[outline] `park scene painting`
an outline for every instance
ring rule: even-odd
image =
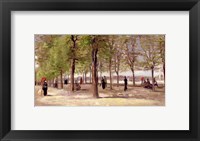
[[[165,34],[152,34],[112,35],[100,35],[56,34],[34,34],[35,62],[35,75],[34,90],[35,106],[165,106]]]

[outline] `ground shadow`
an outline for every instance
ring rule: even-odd
[[[55,96],[53,95],[48,95],[50,94],[46,95],[47,96]]]

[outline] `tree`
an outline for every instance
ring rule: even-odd
[[[164,81],[165,79],[165,35],[160,35],[157,40],[159,44],[159,47],[161,58],[163,65]]]
[[[110,88],[112,91],[112,61],[114,54],[114,50],[115,40],[116,36],[115,35],[111,35],[109,36],[108,37],[108,43],[109,43],[108,47],[109,51],[109,57],[108,55],[109,59],[109,69],[110,83]]]
[[[119,85],[119,74],[121,62],[122,54],[122,49],[123,49],[125,44],[124,43],[123,37],[121,36],[120,35],[117,39],[116,43],[115,41],[114,50],[114,70],[117,76],[117,88]]]
[[[93,97],[97,98],[99,97],[98,92],[98,68],[97,70],[98,66],[98,53],[100,49],[106,45],[105,43],[106,37],[102,35],[82,35],[81,38],[81,44],[86,48],[84,49],[88,49],[88,46],[90,51],[91,49],[91,62],[92,66],[91,64],[92,76],[92,83]]]
[[[91,41],[92,39],[92,55],[91,53],[92,57],[92,75],[93,91],[93,95],[96,99],[97,98],[99,97],[98,92],[98,80],[97,65],[97,56],[99,45],[98,46],[99,42],[99,37],[97,36],[92,36]]]
[[[143,62],[143,67],[147,68],[145,69],[150,69],[152,73],[152,88],[153,92],[155,90],[154,85],[154,81],[153,83],[154,77],[154,70],[156,66],[160,64],[161,60],[161,55],[159,49],[159,43],[157,41],[157,37],[158,39],[159,35],[141,35],[143,36],[139,36],[141,48],[143,50],[140,52],[143,58],[142,64]]]
[[[42,35],[38,34],[40,35],[35,35],[35,54],[36,62],[38,65],[37,72],[37,76],[36,78],[39,82],[42,77],[46,77],[48,79],[46,80],[51,80],[55,75],[55,73],[53,69],[51,69],[51,66],[49,62],[50,53],[50,49],[53,47],[54,43],[54,39],[58,37],[58,35]]]
[[[38,63],[39,61],[38,76],[39,78],[44,77],[45,77],[49,80],[51,80],[55,78],[56,77],[60,76],[61,84],[61,88],[63,88],[63,73],[67,70],[69,69],[69,65],[68,58],[66,57],[69,52],[69,49],[65,47],[66,45],[65,36],[61,35],[39,35],[37,36],[36,37],[36,44],[37,50],[36,55],[39,60],[37,59]]]
[[[71,91],[74,91],[74,79],[75,67],[76,55],[77,43],[78,39],[78,35],[71,35],[72,46],[71,47]]]
[[[138,36],[134,35],[129,36],[125,37],[125,42],[126,46],[125,51],[127,63],[132,73],[133,85],[134,87],[135,85],[135,70],[134,72],[135,68],[134,70],[136,60],[138,55],[138,52],[136,52],[137,42]]]
[[[90,70],[91,62],[91,58],[88,57],[88,54],[86,57],[85,55],[80,58],[79,59],[79,60],[76,65],[76,73],[82,74],[83,76],[83,83],[85,81],[86,84],[86,76],[87,74]],[[83,52],[85,51],[89,52],[86,50],[82,50]]]
[[[69,67],[68,58],[66,57],[68,52],[68,48],[66,48],[65,38],[64,36],[60,36],[60,37],[54,39],[54,44],[52,48],[51,47],[50,52],[49,63],[51,67],[52,68],[48,70],[51,71],[56,71],[53,73],[56,73],[56,76],[60,75],[61,84],[61,88],[63,88],[63,73],[67,70],[68,70]]]

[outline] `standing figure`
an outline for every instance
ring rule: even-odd
[[[46,81],[45,80],[42,87],[44,94],[45,97],[47,95],[48,85]]]
[[[58,88],[58,81],[56,79],[55,84],[55,88]]]
[[[127,89],[127,84],[128,84],[126,76],[124,78],[124,91],[128,90]]]
[[[101,82],[102,88],[105,89],[106,85],[104,78],[102,76]]]
[[[80,86],[83,82],[83,80],[81,76],[80,79]]]
[[[68,80],[67,77],[64,81],[64,84],[68,84]]]
[[[107,86],[107,79],[105,75],[104,77],[105,89]]]

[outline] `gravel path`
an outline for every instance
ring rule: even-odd
[[[81,85],[81,90],[73,92],[69,92],[69,85],[64,87],[64,89],[60,89],[50,88],[48,90],[48,96],[43,96],[42,94],[41,87],[36,85],[35,90],[35,106],[164,106],[165,104],[165,97],[164,88],[156,88],[156,90],[154,93],[152,90],[143,88],[144,87],[131,87],[129,86],[127,91],[125,93],[123,90],[123,86],[115,87],[114,86],[112,91],[109,87],[103,90],[100,86],[99,89],[99,97],[101,97],[97,99],[93,98],[92,94],[91,85],[89,84],[85,84]]]

